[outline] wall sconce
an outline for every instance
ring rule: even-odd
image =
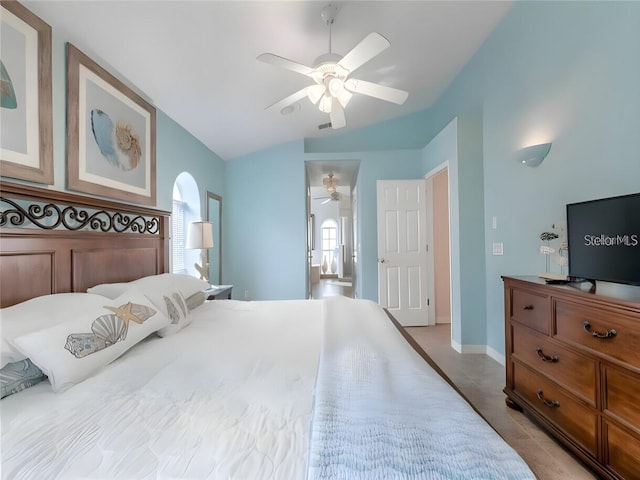
[[[542,144],[530,146],[522,149],[516,152],[516,158],[518,162],[524,165],[531,167],[536,167],[541,164],[546,157],[551,147],[552,143],[545,143],[547,144]]]
[[[209,280],[209,265],[207,252],[206,250],[214,247],[212,223],[208,222],[198,221],[189,224],[186,246],[187,249],[201,249],[201,265],[197,264],[194,264],[195,268],[200,274],[200,278],[208,282]]]

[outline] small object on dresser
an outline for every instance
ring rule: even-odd
[[[206,300],[212,300],[231,299],[232,295],[232,291],[233,285],[221,285],[217,286],[213,285],[210,288],[205,290],[204,292],[206,296]]]

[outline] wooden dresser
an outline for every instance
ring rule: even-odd
[[[549,285],[537,277],[504,277],[506,360],[506,386],[507,404],[515,408],[520,407],[536,419],[556,437],[605,479],[640,479],[640,300],[625,300],[603,296],[571,286]]]

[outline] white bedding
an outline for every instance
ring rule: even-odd
[[[51,386],[45,382],[2,400],[0,404],[2,421],[2,479],[124,479],[169,478],[301,479],[305,474],[309,425],[321,335],[322,307],[320,301],[301,301],[279,302],[210,302],[196,309],[190,326],[170,337],[152,338],[137,346],[95,376],[60,394],[51,393]]]
[[[324,331],[315,396],[309,459],[308,480],[365,480],[374,479],[397,480],[489,479],[536,480],[524,461],[499,436],[407,343],[400,333],[373,302],[354,302],[342,297],[328,298],[324,306]]]
[[[501,473],[505,467],[515,473],[511,478],[534,478],[524,463],[411,348],[374,303],[335,297],[326,299],[261,302],[216,301],[206,303],[194,311],[192,324],[169,338],[153,337],[139,344],[95,376],[62,393],[54,394],[46,381],[2,400],[2,479],[148,479],[279,479],[286,480],[326,478],[508,478]],[[404,442],[388,436],[405,422],[416,425],[408,434],[418,441],[408,451]],[[460,472],[480,462],[487,476],[459,476]],[[433,445],[452,432],[458,430],[457,440],[448,435],[444,450]],[[452,463],[452,470],[418,469],[420,462],[442,468]],[[446,412],[432,410],[438,403]],[[470,441],[482,444],[467,448]],[[376,429],[384,434],[376,438]]]

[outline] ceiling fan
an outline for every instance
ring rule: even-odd
[[[354,92],[401,105],[407,100],[408,92],[390,87],[350,77],[354,71],[390,46],[390,42],[379,33],[373,32],[368,35],[348,53],[342,56],[331,51],[331,28],[338,10],[337,5],[329,4],[322,9],[321,16],[329,27],[329,53],[319,56],[314,62],[314,66],[310,67],[271,53],[263,53],[256,58],[260,61],[288,69],[307,76],[314,80],[316,84],[304,88],[269,106],[266,108],[280,110],[306,97],[323,112],[330,114],[330,124],[333,130],[347,126],[344,111]]]
[[[330,193],[328,197],[317,197],[314,199],[326,199],[320,204],[323,205],[332,201],[339,201],[343,198],[349,198],[349,196],[343,194],[337,191],[336,192]]]
[[[323,184],[329,194],[329,197],[317,197],[313,199],[325,199],[325,201],[321,203],[322,205],[327,203],[331,201],[339,201],[341,198],[346,197],[348,198],[348,196],[340,193],[336,189],[338,185],[339,181],[333,173],[329,173],[327,177],[323,179]]]

